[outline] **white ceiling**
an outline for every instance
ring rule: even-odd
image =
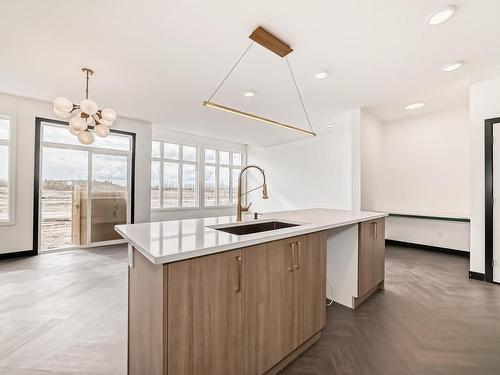
[[[67,96],[77,102],[83,95],[83,76],[79,69],[85,64],[97,71],[91,82],[91,97],[102,106],[110,106],[123,116],[142,119],[176,130],[245,143],[264,145],[293,139],[296,134],[204,107],[200,103],[209,97],[235,61],[250,43],[248,36],[256,26],[262,25],[288,42],[295,50],[289,57],[315,130],[321,132],[344,111],[359,107],[367,107],[384,121],[392,120],[464,103],[467,99],[467,74],[500,63],[499,0],[394,0],[390,1],[354,0],[295,1],[285,0],[255,0],[251,2],[232,0],[144,0],[140,1],[106,0],[65,1],[61,0],[3,0],[0,4],[0,44],[2,51],[0,62],[0,91],[50,101],[56,96]],[[308,128],[284,60],[255,44],[214,101]],[[459,6],[456,16],[441,26],[430,27],[424,22],[429,14],[450,2]],[[467,61],[463,69],[445,74],[439,68],[455,60]],[[409,112],[402,108],[412,101],[426,101],[425,109]],[[321,81],[314,79],[314,74],[321,69],[329,70],[331,76]],[[256,91],[256,97],[246,99],[241,93],[248,89]]]

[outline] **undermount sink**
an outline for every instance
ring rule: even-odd
[[[273,221],[260,222],[256,223],[244,224],[240,224],[228,226],[214,226],[210,228],[225,232],[236,235],[243,235],[256,233],[298,226],[301,224],[298,224],[273,220]]]

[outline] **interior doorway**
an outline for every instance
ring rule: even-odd
[[[37,119],[36,143],[34,245],[37,253],[57,250],[70,249],[123,242],[121,238],[114,230],[114,225],[133,222],[133,195],[134,177],[133,172],[135,141],[134,134],[113,130],[107,138],[96,137],[94,143],[88,146],[80,144],[76,138],[70,134],[65,123],[43,119]]]
[[[500,260],[500,187],[500,124],[493,125],[493,140],[497,140],[493,142],[493,220],[493,259]],[[496,264],[493,260],[493,282],[500,282],[500,264]]]
[[[485,121],[485,224],[485,273],[484,277],[485,281],[500,283],[500,118],[493,118]]]

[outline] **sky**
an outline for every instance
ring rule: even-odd
[[[42,180],[86,180],[88,177],[88,158],[91,154],[87,151],[63,149],[55,147],[43,146],[42,153]],[[128,172],[126,156],[108,155],[92,153],[92,179],[103,182],[108,181],[121,186],[127,186],[127,176]],[[82,146],[74,136],[70,134],[68,130],[64,128],[51,126],[44,126],[43,131],[43,141],[47,142],[71,144]],[[119,150],[128,150],[130,146],[130,138],[115,135],[111,135],[105,138],[96,137],[92,147],[103,148],[111,148]]]
[[[70,150],[47,147],[43,147],[42,156],[42,180],[86,180],[88,177],[88,151]],[[127,158],[124,156],[116,156],[97,154],[93,154],[92,179],[103,182],[110,181],[118,185],[123,186],[127,186]]]
[[[71,145],[76,145],[86,147],[78,141],[77,137],[72,135],[68,130],[66,126],[43,125],[43,141],[46,142],[61,143]],[[103,138],[96,136],[94,138],[94,142],[91,146],[95,148],[105,148],[124,151],[129,151],[130,147],[130,137],[113,134]]]
[[[178,187],[179,163],[174,161],[181,159],[191,161],[196,161],[196,147],[183,145],[181,151],[181,145],[165,143],[163,152],[164,158],[173,160],[171,161],[164,161],[164,169],[163,173],[166,186]],[[196,185],[196,170],[192,164],[182,164],[183,172],[183,183],[184,187]],[[160,185],[160,169],[161,165],[159,161],[153,161],[151,168],[151,186],[155,187]],[[215,186],[215,165],[205,165],[205,186]],[[219,184],[221,188],[229,188],[229,176],[230,172],[228,167],[220,167],[219,172]],[[216,150],[206,148],[204,157],[206,163],[216,164]],[[153,141],[152,146],[152,156],[156,158],[161,158],[161,143],[157,141]],[[227,165],[230,164],[230,153],[226,151],[219,151],[219,163]],[[233,153],[233,165],[237,166],[241,166],[243,156],[239,153]],[[236,186],[237,175],[240,169],[235,169],[235,176],[233,176],[233,184]]]

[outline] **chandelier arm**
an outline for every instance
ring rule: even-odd
[[[226,81],[233,71],[243,58],[253,45],[254,43],[254,41],[253,40],[250,44],[236,62],[233,66],[229,72],[222,81],[216,89],[212,94],[208,100],[209,103],[214,96],[215,96],[222,86]]]
[[[89,71],[86,71],[86,91],[85,89],[86,95],[86,99],[88,99],[88,95],[89,91],[88,89],[89,81]]]
[[[313,132],[314,132],[310,119],[303,100],[302,97],[301,93],[298,86],[290,64],[287,56],[285,56],[286,61],[292,78],[295,87],[300,101],[305,115],[312,133]]]

